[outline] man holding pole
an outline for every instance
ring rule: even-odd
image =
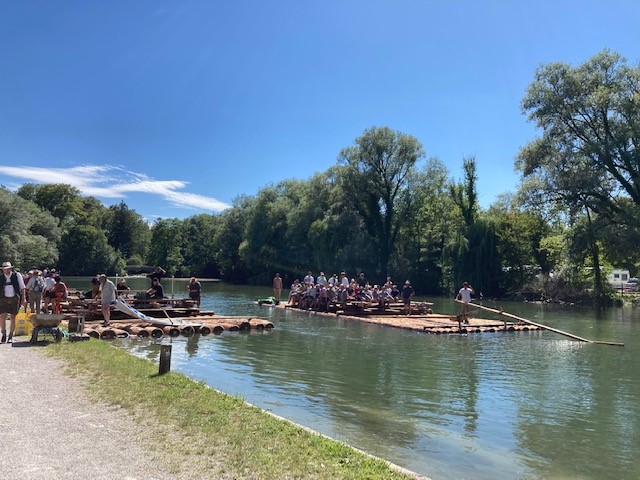
[[[469,304],[471,301],[471,297],[475,292],[473,288],[466,282],[463,282],[462,288],[459,291],[456,297],[456,300],[460,300],[462,301],[460,315],[466,325],[469,323]]]

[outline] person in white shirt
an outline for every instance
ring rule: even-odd
[[[321,274],[317,277],[316,284],[323,286],[326,286],[327,282],[327,280],[324,273],[322,272],[319,273]]]
[[[108,326],[110,321],[110,309],[112,304],[115,303],[117,296],[117,290],[115,284],[111,280],[110,281],[104,273],[99,276],[100,282],[100,289],[99,296],[101,300],[101,308],[104,320],[103,326]]]
[[[2,267],[4,278],[4,284],[0,291],[0,321],[1,339],[0,343],[12,343],[12,341],[16,325],[16,318],[20,305],[26,306],[26,289],[23,277],[20,273],[13,271],[13,265],[9,262],[3,262]],[[10,330],[7,338],[6,323],[6,318],[8,313],[10,316]]]
[[[52,274],[49,271],[44,278],[44,286],[42,294],[43,305],[42,309],[43,313],[49,313],[51,307],[50,307],[53,297],[53,289],[56,284]]]
[[[28,292],[28,300],[30,309],[32,313],[40,314],[42,305],[42,292],[43,292],[45,283],[40,270],[34,270],[26,285]]]
[[[309,271],[307,275],[303,278],[303,283],[307,285],[311,285],[314,283],[314,279],[313,275],[311,271]]]
[[[463,282],[463,285],[455,299],[463,301],[464,302],[461,306],[460,316],[463,318],[464,323],[469,323],[469,304],[471,301],[471,297],[475,292],[473,288],[466,282]]]

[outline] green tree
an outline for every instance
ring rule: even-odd
[[[110,206],[105,214],[105,224],[107,237],[110,245],[122,255],[127,260],[133,257],[138,259],[145,258],[149,247],[150,237],[150,229],[145,219],[134,210],[129,209],[123,201],[118,204]]]
[[[78,225],[73,227],[64,235],[60,247],[60,259],[59,264],[61,269],[65,274],[74,275],[94,275],[98,273],[106,273],[111,274],[120,273],[123,265],[121,259],[109,244],[103,230],[90,225]]]
[[[83,203],[78,189],[66,184],[47,184],[43,185],[25,184],[18,189],[17,194],[22,197],[35,203],[49,212],[58,219],[62,228],[65,229],[69,226],[75,224],[75,221],[78,216],[84,216],[83,209]]]
[[[58,252],[57,245],[60,240],[61,234],[57,219],[32,202],[25,199],[3,188],[0,188],[0,257],[8,260],[25,270],[34,266],[38,267],[55,263],[58,258]]]
[[[504,274],[501,283],[501,291],[510,294],[519,292],[525,284],[532,282],[538,270],[542,273],[548,274],[553,267],[556,260],[548,249],[548,245],[542,242],[551,234],[550,226],[540,212],[534,209],[518,207],[513,196],[504,195],[488,209],[485,215],[496,227],[496,232],[498,241],[497,248]]]
[[[182,253],[183,237],[183,222],[176,218],[172,219],[161,219],[155,222],[151,228],[151,240],[148,257],[148,263],[155,266],[161,266],[171,275],[178,275],[182,274],[182,267],[184,264],[184,259]]]
[[[244,238],[239,248],[240,255],[247,267],[264,282],[270,277],[268,273],[280,264],[279,254],[282,248],[286,231],[286,211],[283,207],[284,203],[280,200],[281,196],[278,187],[269,186],[260,190],[251,206],[245,229]]]
[[[612,218],[625,213],[624,197],[630,198],[637,208],[640,204],[640,155],[638,151],[640,133],[640,68],[627,66],[625,60],[618,54],[605,50],[575,69],[564,63],[554,63],[540,67],[522,102],[522,110],[542,131],[542,135],[521,150],[516,165],[525,177],[536,176],[541,180],[540,185],[548,200],[581,210],[585,207],[598,214]]]
[[[399,236],[397,249],[391,260],[391,276],[401,275],[410,278],[416,288],[429,294],[441,294],[453,289],[450,258],[445,254],[445,245],[457,227],[459,220],[454,203],[448,193],[449,182],[447,168],[438,158],[429,158],[424,169],[409,178],[409,188],[413,193],[408,211],[409,216]]]
[[[406,197],[410,196],[407,186],[409,175],[414,172],[415,165],[424,155],[422,146],[415,137],[391,130],[387,127],[371,127],[355,140],[355,145],[342,150],[338,158],[339,163],[345,166],[342,172],[342,186],[347,197],[351,202],[351,207],[361,216],[365,228],[371,237],[377,253],[377,268],[382,276],[387,276],[389,259],[393,252],[398,233],[407,216],[406,209],[410,203]]]
[[[184,274],[189,275],[211,277],[218,277],[220,273],[217,265],[216,254],[215,236],[221,222],[219,215],[200,214],[187,218],[183,222],[184,233],[185,232],[183,245],[184,269]]]
[[[580,231],[593,231],[579,238],[590,240],[578,242],[590,253],[596,298],[605,298],[605,286],[600,273],[600,251],[594,226],[601,215],[616,225],[631,227],[640,235],[639,213],[640,205],[640,156],[638,152],[640,135],[640,68],[627,66],[625,60],[618,54],[605,50],[575,69],[564,63],[554,63],[540,68],[522,103],[523,110],[542,131],[542,136],[521,149],[516,165],[522,172],[528,189],[536,189],[538,198],[566,209],[570,217],[586,219],[587,228]]]
[[[236,282],[246,281],[250,274],[249,270],[243,261],[239,253],[240,247],[243,241],[245,229],[247,224],[253,199],[248,196],[241,196],[234,199],[232,208],[226,210],[220,214],[220,225],[215,234],[214,243],[216,250],[216,257],[221,273],[227,281]]]
[[[495,224],[488,218],[479,218],[478,198],[476,188],[477,179],[475,158],[471,157],[464,159],[463,167],[465,177],[462,183],[452,182],[450,188],[451,199],[456,206],[462,220],[457,231],[452,236],[446,247],[451,257],[452,272],[454,280],[457,285],[466,280],[472,283],[475,289],[479,292],[493,296],[499,295],[499,280],[501,276],[500,258],[497,249],[498,243]]]

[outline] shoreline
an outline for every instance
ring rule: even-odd
[[[105,401],[130,413],[134,421],[151,430],[160,432],[160,444],[152,442],[152,450],[157,451],[167,446],[190,445],[188,451],[165,451],[163,458],[181,470],[201,464],[201,475],[193,478],[293,478],[409,479],[430,480],[424,476],[362,451],[248,403],[240,398],[231,396],[174,371],[159,377],[156,365],[147,359],[141,359],[101,341],[90,340],[86,342],[50,344],[44,353],[65,361],[67,368],[64,375],[79,376],[90,395],[99,401]],[[176,478],[192,478],[180,473]]]

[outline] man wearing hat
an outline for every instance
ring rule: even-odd
[[[7,261],[2,264],[4,279],[4,284],[0,291],[0,317],[1,343],[12,342],[16,324],[16,318],[20,304],[26,305],[26,289],[23,277],[20,273],[13,271],[13,267],[11,263]],[[10,316],[10,331],[7,338],[6,323],[6,317],[8,313]]]
[[[404,310],[407,315],[411,315],[411,300],[415,293],[414,289],[413,289],[409,280],[406,280],[401,292],[401,296],[404,306]]]

